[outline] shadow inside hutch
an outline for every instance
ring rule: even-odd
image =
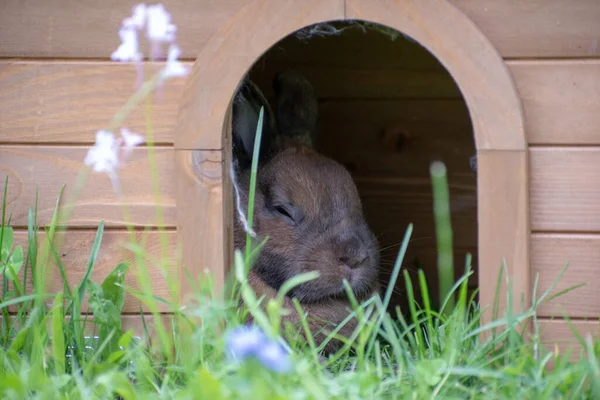
[[[351,173],[358,187],[368,223],[379,240],[381,259],[380,281],[385,289],[400,247],[409,223],[413,223],[413,231],[401,269],[408,271],[419,302],[421,302],[417,271],[422,268],[426,276],[433,308],[439,306],[436,239],[433,211],[430,165],[432,161],[441,160],[447,167],[453,232],[455,277],[463,275],[467,252],[471,253],[473,273],[468,284],[472,292],[477,286],[477,215],[475,145],[468,109],[454,80],[434,56],[419,44],[391,29],[373,24],[367,27],[344,22],[332,22],[324,26],[311,26],[287,36],[274,45],[255,62],[248,75],[261,89],[274,108],[273,76],[277,71],[292,68],[304,74],[314,87],[319,100],[319,111],[316,141],[317,150],[343,164]],[[403,310],[407,309],[404,279],[401,271],[390,306],[390,312],[398,305]]]

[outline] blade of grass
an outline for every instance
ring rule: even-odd
[[[444,299],[450,292],[450,288],[454,281],[453,250],[452,228],[451,223],[449,201],[449,193],[445,165],[441,162],[436,161],[431,164],[430,171],[433,193],[433,204],[438,253],[438,269],[439,289],[440,299]],[[448,303],[449,313],[451,314],[454,309],[454,297],[450,296]]]
[[[64,320],[63,307],[63,296],[62,292],[59,292],[54,300],[54,304],[52,312],[52,351],[56,374],[61,375],[65,372],[65,352],[64,333],[63,324]]]
[[[247,216],[249,229],[252,230],[253,224],[254,204],[256,180],[259,156],[260,146],[262,135],[262,130],[264,115],[264,107],[261,106],[257,125],[251,166],[250,185],[249,189],[248,208]],[[252,247],[252,238],[248,232],[246,238],[246,258],[249,257]]]
[[[387,286],[379,317],[375,329],[376,333],[380,328],[390,302],[400,271],[413,230],[413,225],[411,222],[407,228],[397,256],[391,276]],[[367,348],[366,355],[370,356],[376,339],[376,335],[373,335]]]

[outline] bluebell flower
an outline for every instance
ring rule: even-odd
[[[273,341],[269,341],[263,344],[261,348],[256,353],[257,358],[268,368],[279,373],[287,373],[291,368],[291,363],[287,352],[280,343]]]
[[[291,363],[289,355],[283,346],[278,342],[267,337],[261,329],[255,326],[242,326],[229,331],[226,337],[226,347],[231,358],[237,361],[243,361],[248,358],[253,358],[257,359],[266,367],[278,373],[285,373],[291,369]]]
[[[258,327],[252,326],[241,326],[230,331],[226,338],[226,346],[229,352],[230,356],[236,360],[240,361],[254,354],[257,348],[268,339],[264,333]]]

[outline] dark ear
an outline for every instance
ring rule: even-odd
[[[277,123],[279,134],[283,138],[312,147],[315,131],[318,112],[318,102],[314,89],[308,80],[300,73],[294,70],[286,70],[278,73],[274,76],[273,86],[275,94],[277,98]]]
[[[275,138],[276,132],[276,123],[273,112],[264,96],[256,85],[251,81],[247,79],[243,81],[234,98],[232,106],[232,148],[234,160],[238,163],[238,167],[243,169],[249,167],[252,159],[261,105],[264,108],[262,132],[259,160],[263,160],[268,154]]]

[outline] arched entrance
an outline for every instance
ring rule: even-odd
[[[521,102],[511,77],[502,59],[487,39],[463,13],[447,1],[429,0],[378,0],[366,2],[358,0],[310,0],[302,2],[290,0],[255,0],[243,8],[215,34],[198,56],[183,93],[175,140],[178,174],[178,229],[183,246],[183,265],[196,276],[206,269],[213,271],[217,284],[222,283],[226,269],[230,264],[232,226],[227,159],[230,153],[229,120],[230,102],[238,84],[247,70],[260,55],[285,35],[311,24],[335,20],[364,20],[388,26],[406,34],[426,48],[439,60],[453,77],[460,89],[468,106],[474,132],[478,159],[478,230],[480,299],[482,307],[491,307],[496,289],[496,278],[504,261],[517,299],[524,295],[527,305],[529,301],[529,237],[527,144],[524,131]]]

